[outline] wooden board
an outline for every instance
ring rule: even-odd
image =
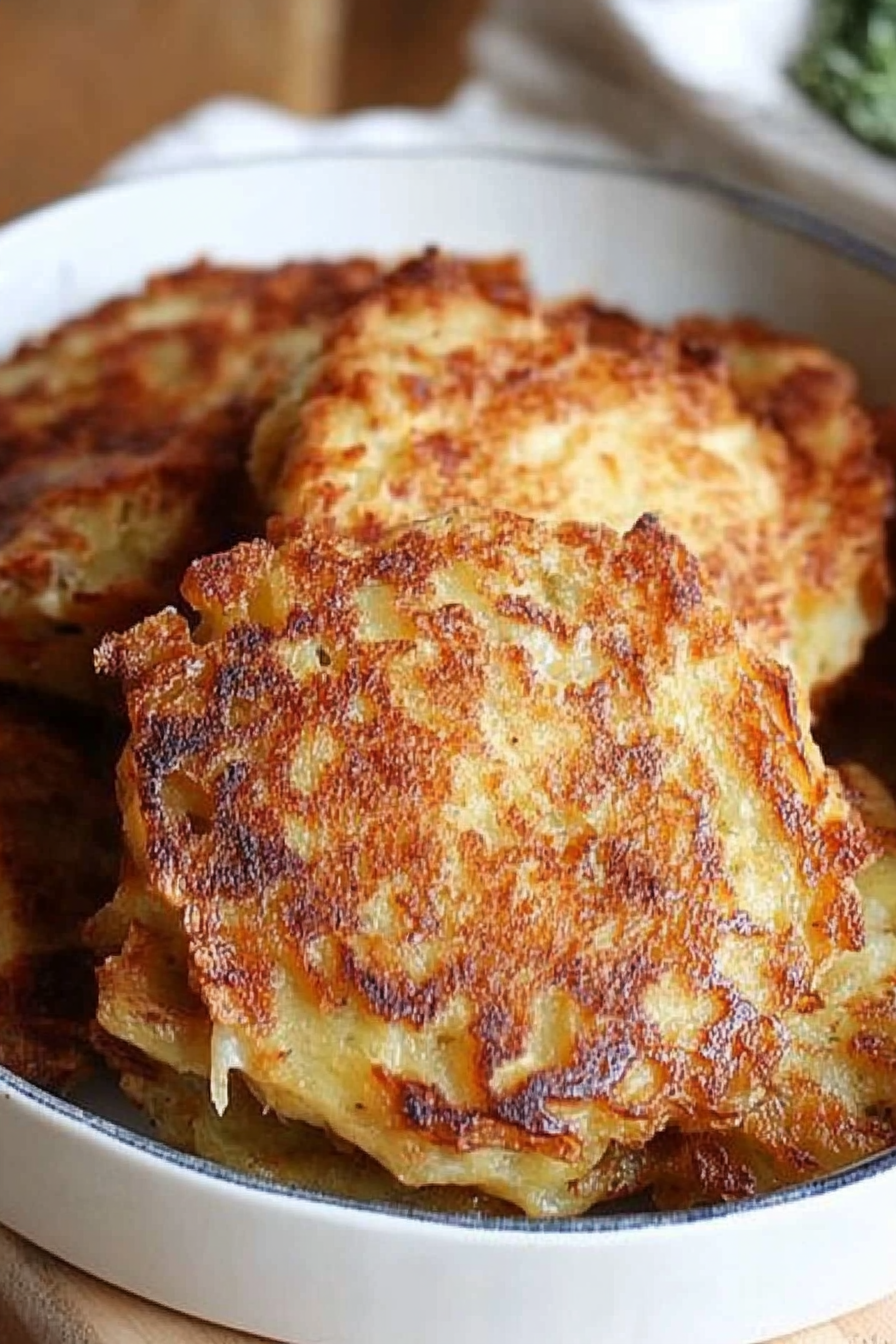
[[[483,8],[484,0],[345,0],[347,9],[341,67],[339,106],[351,109],[383,105],[434,106],[450,96],[464,76],[467,64],[465,42],[470,25]]]
[[[4,1344],[252,1344],[249,1336],[181,1317],[110,1288],[62,1264],[0,1228],[0,1341]],[[786,1344],[896,1344],[896,1296],[848,1317],[842,1321],[790,1336]]]
[[[0,0],[0,219],[80,186],[112,155],[159,124],[220,93],[246,93],[307,114],[378,105],[433,106],[448,97],[465,74],[465,36],[484,0],[250,0],[185,0]]]
[[[0,218],[81,186],[115,154],[156,127],[219,94],[241,94],[268,100],[297,111],[315,114],[333,109],[337,96],[345,0],[129,0],[1,0],[0,21]]]
[[[111,156],[165,122],[219,94],[245,94],[311,114],[372,105],[434,105],[448,97],[465,73],[465,36],[484,0],[225,0],[0,0],[0,220],[83,185]]]

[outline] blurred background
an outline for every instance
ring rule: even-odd
[[[648,158],[780,192],[896,249],[896,0],[0,0],[0,220],[87,184],[116,154],[216,97],[244,96],[313,118],[366,108],[432,108],[444,103],[469,73],[467,59],[474,22],[475,79],[446,117],[423,123],[434,136],[437,123],[461,142],[571,148],[571,127],[587,152]],[[229,105],[230,120],[217,108],[196,133],[194,162],[236,154],[248,122],[268,128],[246,141],[246,152],[297,143],[289,136],[308,132],[283,118]],[[392,118],[375,133],[389,143],[402,119]],[[160,166],[157,141],[151,148],[152,170]]]
[[[152,129],[219,93],[251,95],[303,113],[322,114],[376,105],[435,106],[453,91],[464,73],[464,36],[482,0],[0,0],[0,220],[78,187],[90,179],[111,156]]]

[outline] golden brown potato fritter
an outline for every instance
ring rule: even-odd
[[[498,293],[485,292],[465,262],[431,252],[391,273],[334,325],[322,350],[258,426],[252,456],[255,481],[273,511],[368,538],[393,526],[469,504],[503,507],[531,517],[603,522],[623,531],[648,510],[701,558],[720,593],[813,692],[835,681],[858,660],[864,641],[882,622],[887,592],[884,531],[890,496],[890,470],[876,454],[873,428],[856,401],[853,374],[819,347],[743,325],[727,327],[697,320],[665,334],[584,301],[542,308],[519,285]]]
[[[823,1175],[887,1149],[896,1143],[896,806],[886,790],[862,766],[843,766],[843,776],[878,852],[875,860],[856,879],[862,898],[865,938],[860,948],[838,952],[822,967],[816,982],[816,1003],[810,1012],[794,1012],[785,1017],[786,1046],[770,1078],[766,1095],[733,1132],[697,1135],[665,1134],[643,1154],[643,1179],[653,1187],[655,1201],[668,1206],[738,1198]]]
[[[232,1069],[281,1117],[325,1126],[379,1161],[406,1185],[471,1185],[537,1214],[566,1214],[590,1206],[600,1164],[668,1129],[729,1129],[757,1108],[787,1047],[786,1016],[817,1006],[817,972],[836,951],[862,946],[862,917],[854,876],[869,853],[864,831],[809,737],[807,707],[790,674],[755,649],[708,589],[696,560],[649,517],[622,538],[608,528],[546,524],[474,509],[398,530],[373,544],[297,530],[277,546],[257,541],[191,566],[183,593],[202,618],[196,634],[171,610],[102,645],[101,664],[125,680],[132,732],[118,775],[129,855],[126,899],[178,946],[210,1024],[212,1099],[224,1109]]]
[[[821,1175],[890,1147],[896,1140],[896,808],[884,789],[863,768],[843,767],[849,789],[879,849],[878,857],[858,875],[866,933],[864,947],[835,954],[817,978],[817,1005],[786,1020],[787,1043],[761,1102],[737,1130],[697,1133],[663,1132],[641,1150],[614,1145],[578,1189],[592,1193],[595,1203],[650,1189],[656,1202],[667,1207],[735,1199]],[[471,1191],[430,1188],[409,1192],[352,1148],[334,1144],[322,1131],[267,1115],[238,1079],[223,1117],[216,1114],[208,1094],[210,1028],[200,1000],[188,992],[186,952],[173,960],[169,941],[134,924],[124,953],[111,958],[102,972],[100,1016],[118,1036],[106,1038],[106,1053],[123,1074],[122,1087],[149,1114],[162,1140],[233,1167],[289,1183],[366,1200],[387,1199],[424,1208],[507,1214],[509,1209]],[[121,891],[115,903],[119,941],[140,912]],[[195,1043],[202,1038],[199,1076],[177,1071],[196,1067]],[[126,1052],[137,1044],[148,1051],[148,1057]],[[161,959],[168,965],[164,976],[155,971]],[[161,1057],[173,1062],[167,1066],[152,1063]]]
[[[173,599],[187,562],[245,535],[256,508],[241,465],[255,422],[294,365],[314,349],[324,324],[371,283],[377,271],[371,262],[350,260],[334,264],[291,264],[267,270],[197,265],[178,273],[156,277],[135,297],[116,300],[23,347],[0,368],[0,678],[90,700],[101,690],[92,668],[92,650],[106,630],[122,628]]]

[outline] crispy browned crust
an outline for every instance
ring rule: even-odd
[[[434,1186],[417,1189],[404,1185],[365,1154],[321,1128],[294,1120],[285,1121],[266,1109],[238,1076],[231,1079],[227,1110],[219,1116],[209,1095],[210,1023],[201,1001],[188,988],[186,946],[164,907],[138,903],[138,892],[124,883],[111,907],[89,923],[89,942],[110,954],[99,968],[98,1018],[90,1037],[106,1064],[114,1070],[127,1097],[146,1113],[161,1141],[220,1163],[307,1189],[364,1200],[379,1200],[426,1210],[513,1215],[513,1207],[472,1189]],[[646,1188],[654,1170],[653,1155],[611,1145],[598,1170],[589,1174],[588,1186],[595,1202],[613,1200]],[[151,925],[140,923],[139,914],[149,918]]]
[[[178,912],[187,937],[191,983],[213,1021],[213,1086],[220,1101],[229,1058],[279,1113],[326,1124],[413,1184],[465,1182],[546,1213],[588,1207],[574,1187],[616,1142],[639,1147],[663,1127],[723,1128],[756,1104],[784,1047],[783,1014],[815,1004],[815,970],[835,949],[860,945],[863,927],[853,876],[869,852],[865,837],[808,735],[806,708],[788,672],[756,652],[708,592],[696,561],[650,518],[622,539],[608,529],[537,524],[506,514],[473,511],[402,529],[371,546],[299,531],[276,547],[259,541],[191,566],[183,592],[202,617],[197,636],[171,611],[102,646],[101,667],[125,680],[133,732],[118,777],[132,865],[153,900]]]
[[[866,636],[882,628],[890,590],[885,528],[893,506],[893,455],[888,451],[887,416],[868,412],[860,404],[855,371],[829,351],[800,336],[778,332],[754,320],[720,321],[701,316],[684,319],[675,326],[675,333],[686,345],[722,358],[730,372],[732,386],[743,407],[763,423],[774,427],[788,445],[782,522],[787,545],[786,562],[792,564],[807,627],[825,620],[825,606],[833,606],[854,589],[867,616]]]
[[[882,623],[888,592],[883,540],[891,493],[891,471],[876,450],[872,425],[857,403],[852,372],[824,349],[751,324],[692,319],[665,333],[583,299],[546,309],[517,289],[509,305],[484,291],[466,263],[432,251],[391,273],[333,327],[318,360],[259,425],[253,449],[254,477],[272,510],[369,538],[392,526],[471,503],[505,507],[530,516],[608,523],[624,530],[644,511],[654,512],[701,557],[720,592],[813,691],[834,682],[859,658],[864,639]]]
[[[776,1066],[763,1101],[737,1130],[709,1134],[666,1130],[640,1149],[613,1144],[598,1165],[576,1184],[577,1193],[598,1203],[650,1189],[656,1204],[669,1207],[734,1200],[820,1175],[879,1152],[896,1141],[896,811],[890,794],[865,770],[850,764],[843,771],[851,800],[858,806],[880,854],[859,877],[867,932],[865,947],[834,956],[818,981],[818,1004],[811,1014],[789,1016],[789,1045]],[[473,1191],[458,1191],[449,1205],[438,1191],[406,1192],[350,1150],[334,1149],[327,1138],[294,1121],[286,1125],[262,1114],[258,1103],[237,1086],[226,1114],[218,1118],[207,1095],[208,1055],[199,1078],[178,1076],[153,1060],[168,1058],[174,1042],[180,1070],[196,1058],[190,1041],[206,1017],[200,1004],[186,995],[186,961],[178,968],[179,985],[151,972],[170,943],[170,934],[150,951],[143,928],[135,942],[133,928],[124,951],[104,968],[101,1013],[123,1034],[103,1040],[103,1053],[122,1075],[126,1093],[150,1113],[161,1138],[217,1161],[330,1193],[411,1202],[423,1208],[457,1207],[469,1212],[481,1206]],[[187,1016],[171,1011],[186,1000],[194,1005]],[[138,1041],[150,1051],[151,1059],[124,1042]],[[134,948],[144,946],[135,967]]]
[[[665,1134],[648,1147],[642,1158],[658,1203],[673,1206],[733,1199],[817,1177],[869,1157],[896,1144],[896,806],[887,791],[864,767],[845,765],[842,772],[851,799],[859,809],[878,853],[875,861],[858,877],[867,936],[861,948],[839,952],[827,963],[817,981],[817,1004],[811,1012],[789,1014],[784,1020],[787,1042],[760,1103],[731,1133],[708,1135]]]
[[[92,700],[101,689],[92,672],[92,649],[107,629],[120,629],[175,598],[185,565],[198,555],[230,543],[255,527],[255,505],[241,468],[255,422],[294,363],[309,355],[324,324],[369,285],[377,273],[372,261],[348,260],[337,263],[293,263],[268,270],[196,265],[178,273],[154,277],[138,296],[114,300],[23,347],[0,368],[0,678]]]
[[[422,306],[425,326],[404,331],[411,355],[396,342],[394,369],[399,396],[418,420],[448,389],[433,384],[427,368],[421,377],[414,365],[414,338],[439,340],[440,322],[451,315],[451,299],[459,299],[472,315],[484,319],[484,330],[500,334],[504,322],[513,330],[530,331],[534,300],[520,259],[512,256],[478,259],[447,256],[432,248],[385,274],[355,305],[355,317],[323,344],[325,367],[308,362],[261,423],[251,449],[250,471],[260,498],[269,510],[369,536],[390,526],[475,501],[461,492],[456,498],[435,488],[425,448],[386,466],[385,496],[394,502],[382,514],[352,493],[352,477],[367,464],[363,437],[341,445],[335,457],[333,481],[326,474],[331,464],[326,444],[305,431],[307,394],[313,398],[319,390],[325,398],[348,392],[344,408],[351,417],[356,403],[361,415],[355,420],[356,430],[390,429],[388,399],[376,406],[377,375],[360,358],[351,369],[343,367],[343,344],[350,346],[384,318],[415,317]],[[442,474],[453,474],[438,453],[442,438],[435,444],[436,488]],[[453,343],[449,332],[441,354],[450,355]],[[344,407],[334,400],[331,407],[337,416]],[[327,408],[320,420],[331,422]],[[445,373],[455,367],[449,359]],[[372,412],[365,423],[364,410]]]
[[[102,724],[5,692],[0,707],[0,1063],[35,1082],[58,1089],[73,1083],[91,1064],[86,1029],[95,1011],[96,995],[92,954],[82,946],[81,923],[105,902],[114,888],[117,871],[119,825],[114,801],[113,763]]]
[[[745,1124],[744,1134],[754,1145],[767,1170],[766,1184],[782,1184],[841,1167],[896,1144],[896,805],[886,790],[864,767],[848,764],[841,771],[851,799],[861,812],[878,858],[859,878],[866,932],[863,947],[839,953],[826,967],[818,982],[819,1010],[791,1021],[789,1047],[779,1063],[775,1083],[767,1098]]]

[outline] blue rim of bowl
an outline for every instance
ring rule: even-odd
[[[165,1145],[24,1080],[0,1064],[0,1098],[17,1095],[58,1118],[70,1121],[100,1136],[196,1176],[288,1200],[385,1218],[418,1221],[460,1230],[530,1236],[534,1233],[608,1235],[625,1231],[653,1231],[733,1219],[835,1193],[896,1168],[896,1146],[831,1174],[815,1177],[786,1188],[732,1202],[678,1211],[600,1213],[555,1219],[528,1219],[466,1213],[437,1213],[389,1203],[335,1196],[239,1171]],[[609,161],[583,152],[554,152],[484,146],[454,147],[417,145],[379,149],[346,147],[241,157],[233,161],[179,166],[165,171],[98,183],[5,221],[0,230],[0,241],[9,228],[64,208],[74,201],[149,187],[160,182],[205,175],[238,174],[241,170],[325,161],[339,162],[389,160],[494,161],[652,182],[713,198],[773,230],[783,231],[896,284],[896,254],[775,194],[757,191],[688,170]]]

